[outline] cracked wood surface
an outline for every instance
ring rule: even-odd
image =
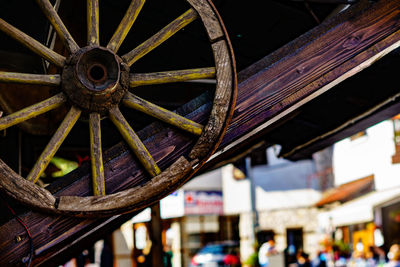
[[[396,35],[400,29],[398,18],[400,7],[400,1],[381,1],[373,5],[364,7],[355,7],[341,15],[342,20],[338,19],[312,30],[315,34],[312,42],[306,42],[300,38],[278,52],[255,64],[254,69],[247,69],[241,73],[242,81],[239,87],[237,105],[232,123],[229,128],[221,146],[225,148],[232,143],[302,100],[343,76],[369,58],[398,42]],[[72,250],[81,242],[90,242],[100,233],[112,230],[129,217],[128,215],[116,216],[109,219],[95,220],[49,216],[28,210],[21,217],[34,234],[34,242],[36,257],[34,263],[43,262],[45,258],[54,261],[60,250],[65,251]],[[14,263],[28,254],[28,242],[24,230],[14,218],[0,227],[0,263]],[[130,176],[132,157],[121,147],[116,147],[105,156],[105,171],[110,173],[110,183],[114,184],[116,191],[121,185],[120,181]],[[185,149],[186,142],[181,141],[187,137],[183,135],[170,137],[160,145],[164,148],[154,157],[161,163],[174,157],[174,153],[170,151]],[[71,191],[81,190],[83,196],[89,190],[81,185],[89,182],[89,167],[85,166],[74,174],[77,181],[67,187],[63,184],[55,185],[52,190],[63,188],[62,194],[67,194]],[[211,108],[200,104],[189,118],[194,119],[199,113]],[[139,184],[145,180],[145,176],[137,175],[134,183]],[[18,234],[25,238],[19,243],[14,242],[14,237]],[[85,234],[85,238],[70,246],[70,242]],[[147,129],[144,134],[151,140],[151,130]],[[169,134],[168,131],[156,137],[162,139]]]

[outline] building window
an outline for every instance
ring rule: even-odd
[[[256,237],[257,235],[257,241],[259,245],[263,245],[262,244],[269,241],[270,240],[275,241],[275,234],[273,230],[262,230],[258,232],[257,231]]]
[[[287,248],[285,252],[285,260],[286,264],[284,265],[288,266],[290,264],[295,263],[297,262],[297,258],[296,256],[298,252],[303,250],[303,229],[301,228],[295,228],[291,229],[286,229],[286,234]]]

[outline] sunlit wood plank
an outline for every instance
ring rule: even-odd
[[[152,157],[140,139],[123,116],[118,108],[114,108],[110,110],[110,118],[120,132],[124,139],[127,143],[148,173],[152,176],[155,176],[161,173],[161,171]]]

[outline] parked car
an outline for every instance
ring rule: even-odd
[[[213,243],[208,244],[204,247],[192,258],[190,267],[221,267],[219,266],[228,267],[232,267],[241,266],[240,262],[239,249],[239,243],[231,241],[225,241],[221,242]]]

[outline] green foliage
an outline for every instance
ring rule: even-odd
[[[51,160],[51,163],[55,165],[61,171],[59,171],[52,173],[52,177],[60,177],[65,175],[72,171],[78,167],[78,163],[72,161],[57,157],[53,157]]]
[[[351,252],[351,249],[350,244],[346,243],[341,240],[336,240],[334,243],[334,245],[338,247],[340,252],[349,253]]]
[[[253,267],[258,266],[259,266],[258,263],[258,253],[255,252],[251,254],[244,262],[245,265]]]

